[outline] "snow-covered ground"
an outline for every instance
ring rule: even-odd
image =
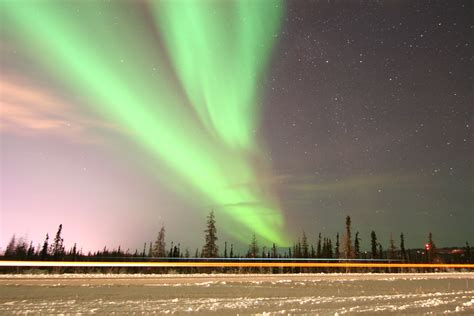
[[[426,274],[284,274],[280,275],[256,274],[207,274],[184,275],[115,274],[111,275],[100,274],[26,275],[0,275],[0,314],[23,313],[125,313],[182,313],[195,312],[205,314],[213,313],[218,314],[283,314],[306,313],[314,314],[377,313],[415,314],[432,313],[439,314],[448,313],[474,314],[474,273],[428,273]]]

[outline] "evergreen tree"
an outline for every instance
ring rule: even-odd
[[[205,244],[202,250],[201,256],[205,258],[214,258],[218,257],[218,247],[216,243],[218,239],[217,236],[216,223],[213,210],[211,211],[207,218],[207,227],[205,231],[206,235],[205,236]]]
[[[330,238],[328,238],[328,253],[327,258],[333,258],[333,255],[332,242]]]
[[[353,256],[352,242],[351,231],[351,220],[350,216],[347,216],[346,219],[346,229],[345,240],[344,244],[345,258],[352,258]]]
[[[402,260],[406,261],[407,259],[407,255],[405,247],[404,236],[403,232],[402,234],[401,232],[400,239],[400,248],[402,259]]]
[[[51,252],[52,256],[56,259],[61,259],[63,256],[65,251],[63,243],[63,239],[61,235],[62,233],[62,224],[60,224],[54,240],[52,245],[51,246]]]
[[[161,257],[166,257],[166,251],[165,232],[165,227],[163,224],[159,232],[156,240],[153,246],[152,254],[154,257],[158,257],[163,258]]]
[[[272,258],[277,258],[278,256],[276,245],[277,244],[273,243],[271,255]]]
[[[177,258],[181,257],[180,244],[179,242],[177,246],[176,244],[173,248],[172,255],[172,257]]]
[[[10,240],[6,248],[4,255],[7,258],[14,258],[16,254],[15,252],[16,248],[16,237],[17,236],[13,235]]]
[[[390,236],[389,247],[389,259],[395,259],[396,253],[396,248],[395,244],[392,233]]]
[[[77,245],[78,244],[74,243],[73,248],[71,250],[70,254],[74,260],[75,258],[76,260],[77,254]],[[120,246],[119,249],[118,254],[120,254]]]
[[[380,243],[378,243],[378,247],[379,249],[378,251],[380,259],[383,259],[383,251],[382,244]]]
[[[339,233],[337,233],[336,238],[335,251],[334,255],[335,253],[335,258],[340,258],[340,246],[339,237]]]
[[[328,249],[328,240],[325,236],[322,243],[321,256],[319,257],[323,258],[327,258],[329,250]]]
[[[299,238],[298,239],[297,245],[296,243],[294,246],[293,253],[295,258],[301,258],[301,242]]]
[[[360,258],[360,243],[359,232],[357,231],[355,235],[354,248],[354,252],[355,258]]]
[[[233,248],[233,244],[231,244],[230,253],[230,258],[233,258],[234,256]]]
[[[377,249],[378,243],[375,231],[372,231],[371,234],[371,246],[372,258],[374,259],[378,258]]]
[[[28,245],[25,238],[21,238],[17,241],[15,249],[15,257],[20,260],[22,260],[26,259],[28,250]]]
[[[225,242],[224,245],[224,253],[223,257],[226,258],[227,258],[227,242]]]
[[[49,256],[49,234],[46,234],[45,240],[42,247],[40,254],[40,258],[44,260],[45,259]]]
[[[173,257],[174,245],[174,243],[175,242],[171,241],[171,245],[169,251],[168,250],[168,255],[166,256],[170,257]]]
[[[428,245],[427,243],[426,248],[428,260],[430,263],[434,261],[434,258],[436,254],[436,248],[435,244],[433,240],[433,237],[431,232],[429,232],[428,241]]]
[[[470,263],[471,261],[471,249],[469,244],[466,240],[465,255],[465,259],[466,263]]]
[[[304,231],[303,230],[302,239],[301,250],[301,254],[303,258],[308,258],[309,256],[309,248],[307,240],[307,237]]]
[[[256,258],[258,256],[259,250],[257,239],[255,234],[254,232],[252,239],[251,244],[250,242],[248,253],[248,257],[252,258]]]
[[[27,257],[28,259],[32,259],[35,255],[35,249],[33,245],[33,243],[31,240],[29,247],[28,246]]]
[[[153,243],[151,240],[149,243],[149,247],[147,256],[150,257],[152,257],[153,251]]]
[[[321,258],[322,256],[322,245],[321,247],[322,237],[320,232],[318,236],[318,241],[316,253],[317,258]]]

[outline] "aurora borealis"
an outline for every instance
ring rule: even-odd
[[[238,229],[228,231],[243,241],[252,231],[268,242],[286,243],[282,229],[283,221],[278,205],[264,188],[242,184],[257,183],[256,170],[250,161],[259,159],[258,143],[254,134],[260,113],[257,86],[270,56],[274,34],[278,31],[282,7],[278,1],[258,4],[245,1],[225,4],[188,2],[180,4],[165,2],[150,3],[151,8],[156,14],[157,27],[165,37],[166,46],[181,85],[171,86],[166,80],[174,74],[163,66],[168,56],[152,45],[155,29],[146,30],[135,11],[127,9],[133,4],[72,3],[68,5],[57,2],[21,3],[5,6],[7,33],[12,34],[19,43],[33,52],[42,51],[40,55],[34,53],[32,57],[73,91],[77,91],[93,109],[129,133],[133,140],[158,161],[165,163],[186,185],[196,188],[211,205],[217,205]],[[116,18],[128,21],[122,28],[114,28]],[[159,69],[159,73],[150,79],[150,69]],[[181,89],[186,92],[186,98],[178,96]],[[193,109],[198,114],[199,120],[193,117]]]
[[[364,7],[336,4],[236,0],[232,1],[68,1],[5,1],[1,3],[2,200],[1,233],[2,245],[14,232],[31,234],[37,242],[61,222],[76,240],[87,230],[93,248],[110,242],[135,247],[142,242],[152,240],[161,222],[177,232],[169,238],[199,244],[203,218],[212,209],[216,211],[221,239],[246,244],[254,232],[263,244],[275,243],[286,247],[303,228],[311,237],[317,230],[335,233],[345,214],[353,214],[356,223],[381,226],[404,214],[417,214],[411,220],[434,232],[441,224],[425,217],[460,219],[462,235],[458,240],[451,233],[438,232],[448,244],[468,238],[463,225],[472,218],[472,165],[467,159],[472,152],[470,133],[472,121],[466,59],[465,19],[460,8],[450,8],[462,17],[454,23],[433,8],[424,23],[410,16],[392,16],[387,5]],[[387,15],[386,24],[367,29],[354,18],[362,12],[375,26],[377,13]],[[42,218],[51,226],[39,229],[32,226]],[[427,83],[443,86],[430,94]],[[397,231],[411,232],[396,219]],[[429,55],[430,49],[442,50],[447,55]],[[121,230],[135,236],[128,241],[119,234]],[[441,27],[452,26],[450,40]],[[418,55],[408,50],[423,47],[427,50]],[[422,235],[414,231],[412,240],[420,243]],[[400,10],[416,10],[404,2]],[[394,26],[395,37],[384,30]],[[388,235],[390,227],[379,229]]]

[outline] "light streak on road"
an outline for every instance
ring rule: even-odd
[[[187,262],[174,262],[170,261],[162,262],[122,262],[72,261],[0,261],[0,267],[130,267],[143,268],[147,267],[151,268],[174,267],[192,268],[205,267],[223,268],[228,267],[289,267],[312,268],[409,268],[432,269],[474,269],[474,264],[443,264],[438,263],[434,264],[430,263],[378,263],[356,262],[260,262],[256,261],[246,262],[217,262],[213,261]]]

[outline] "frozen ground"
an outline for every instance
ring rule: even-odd
[[[243,275],[218,274],[214,275],[96,275],[92,274],[78,275],[0,275],[0,314],[101,313],[99,314],[126,313],[165,313],[238,314],[339,314],[371,313],[384,315],[389,313],[402,314],[474,314],[474,273],[439,273],[435,274],[297,274],[267,275],[263,274]]]

